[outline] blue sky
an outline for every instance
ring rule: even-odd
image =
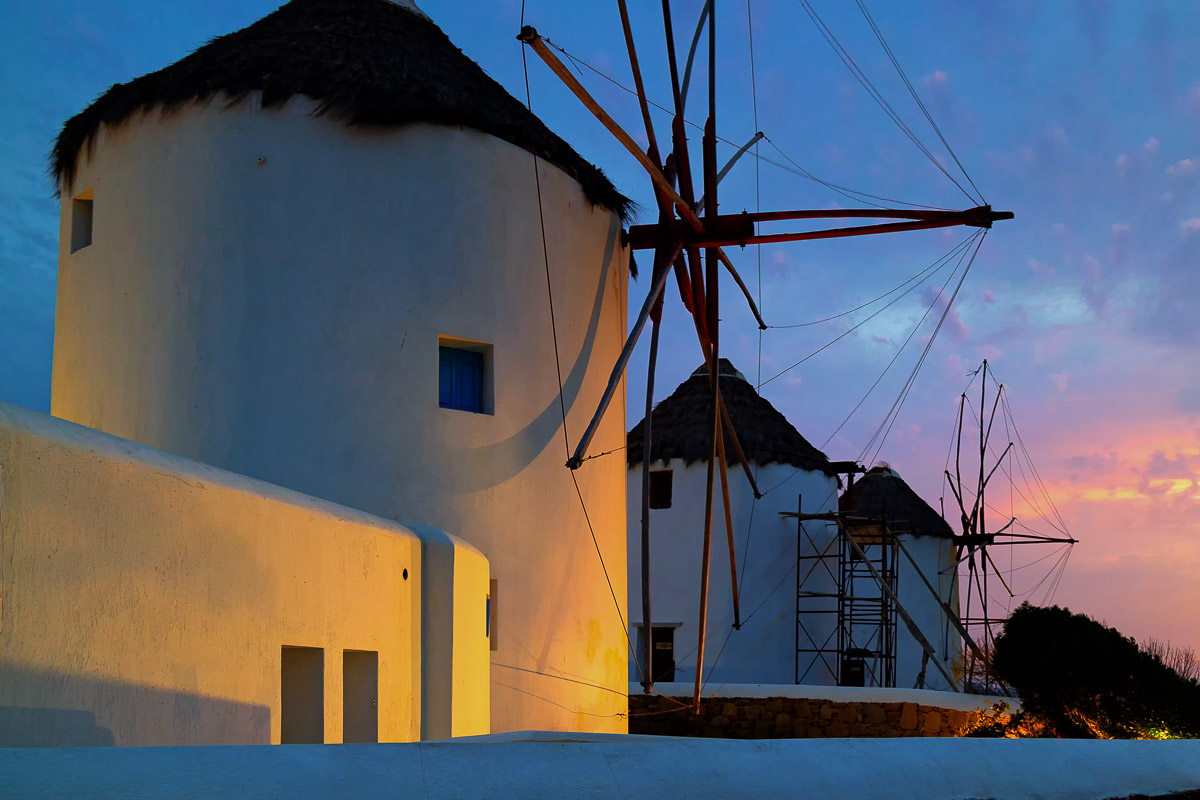
[[[1177,2],[872,2],[874,18],[971,178],[990,202],[1017,215],[989,235],[881,452],[935,506],[958,395],[985,356],[1009,388],[1011,408],[1049,491],[1080,541],[1054,599],[1142,637],[1153,635],[1200,646],[1200,485],[1200,314],[1200,47],[1200,4]],[[47,150],[61,123],[109,86],[171,63],[210,37],[247,25],[276,7],[270,0],[140,3],[123,0],[53,0],[0,6],[0,329],[0,400],[48,411],[58,210],[45,169]],[[788,158],[828,181],[889,198],[944,207],[972,205],[890,122],[820,37],[798,0],[750,1],[719,4],[719,135],[741,144],[758,128],[767,134],[759,162],[745,158],[722,186],[722,211],[762,208],[821,208],[853,205],[845,198],[779,167]],[[896,286],[949,251],[965,232],[953,230],[730,251],[772,325],[794,325],[846,311]],[[812,442],[821,445],[885,367],[934,298],[947,269],[825,351],[762,388]],[[427,0],[419,4],[461,48],[518,97],[524,98],[518,2],[474,3]],[[534,111],[648,210],[653,206],[645,174],[536,58],[528,70]],[[882,303],[822,325],[767,331],[761,338],[731,285],[723,288],[723,352],[750,377],[770,377],[879,309]],[[622,84],[631,85],[615,4],[527,1],[526,20],[556,44]],[[853,4],[813,0],[814,7],[857,63],[924,143],[963,181]],[[941,309],[936,308],[859,411],[824,448],[835,460],[857,457],[901,390]],[[664,396],[701,361],[674,296],[667,307],[657,396]],[[650,98],[670,105],[658,2],[631,3]],[[643,139],[635,98],[585,67],[579,78],[628,130]],[[630,367],[630,426],[641,416],[645,372],[643,348]],[[701,2],[675,2],[678,39],[689,39]],[[748,22],[754,33],[756,93],[751,91]],[[696,92],[687,116],[703,122],[703,93]],[[644,280],[631,286],[635,305],[646,288]],[[668,117],[659,114],[659,136],[666,137]]]

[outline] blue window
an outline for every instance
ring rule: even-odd
[[[480,413],[485,413],[485,394],[484,390],[485,370],[485,357],[481,352],[442,345],[440,349],[439,382],[439,403],[441,407]]]

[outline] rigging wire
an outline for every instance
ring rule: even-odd
[[[874,195],[827,181],[805,169],[792,159],[773,141],[764,133],[763,137],[790,165],[781,163],[759,153],[757,146],[753,155],[757,162],[767,163],[786,172],[819,184],[850,200],[881,208],[885,207],[871,200],[932,210],[951,210],[942,207],[910,202]],[[637,92],[604,72],[545,37],[542,40],[569,59],[577,71],[582,75],[581,67],[589,70],[624,91],[636,97]],[[674,111],[647,98],[648,105],[665,114],[674,117]],[[718,135],[717,141],[740,150],[741,145],[726,138]],[[703,126],[691,120],[684,118],[684,123],[697,130],[703,131]]]
[[[900,284],[880,295],[855,307],[831,316],[803,323],[784,325],[767,325],[771,329],[793,329],[813,326],[838,319],[870,306],[882,300],[920,277],[932,267],[932,265],[924,268]],[[966,243],[965,239],[959,247]]]
[[[561,411],[563,438],[566,455],[570,458],[571,450],[567,427],[567,417],[562,389],[563,385],[554,308],[554,304],[546,235],[542,195],[540,187],[540,173],[537,154],[533,154],[533,167],[537,196],[545,272],[558,386],[558,399]],[[616,611],[639,677],[644,676],[617,597],[574,470],[570,470],[571,478]],[[531,95],[525,46],[521,50],[525,86],[527,97],[527,106],[532,114]],[[523,28],[525,5],[523,0],[521,10],[521,22]]]
[[[964,257],[968,248],[960,244],[949,253],[936,261],[926,270],[927,274],[919,281],[911,286],[884,306],[816,350],[759,384],[759,389],[797,367],[864,325],[913,291],[931,277],[939,272],[961,251]]]
[[[932,299],[925,312],[880,374],[867,390],[863,396],[842,421],[820,446],[822,450],[830,443],[857,412],[869,397],[901,355],[933,309],[955,273],[952,272],[938,294]],[[979,234],[974,234],[961,244],[969,245],[970,239]]]
[[[847,68],[884,112],[937,169],[942,172],[972,203],[978,202],[971,195],[932,154],[911,129],[900,117],[849,54],[837,38],[812,7],[809,0],[798,0],[821,35],[839,57]]]
[[[858,6],[871,29],[906,87],[929,123],[978,197],[981,205],[987,202],[973,181],[943,134],[901,66],[867,8],[862,0],[856,0]]]
[[[894,410],[891,414],[891,420],[879,441],[871,460],[876,460],[895,422],[898,418],[906,399],[915,383],[920,370],[925,362],[940,331],[953,306],[955,300],[987,236],[986,230],[976,240],[976,245],[953,293],[949,299],[945,308],[934,330],[907,383],[894,405]],[[866,449],[870,449],[870,441]],[[965,250],[963,256],[967,255]]]

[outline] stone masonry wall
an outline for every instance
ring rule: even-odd
[[[750,698],[724,697],[710,698],[702,702],[699,715],[690,707],[692,698],[671,698],[630,694],[629,733],[636,734],[748,739],[778,738],[956,736],[968,722],[970,712],[909,703],[845,702],[798,698]]]

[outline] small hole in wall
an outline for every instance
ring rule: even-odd
[[[402,576],[404,580],[408,580],[408,571],[406,567],[404,570],[403,568]]]

